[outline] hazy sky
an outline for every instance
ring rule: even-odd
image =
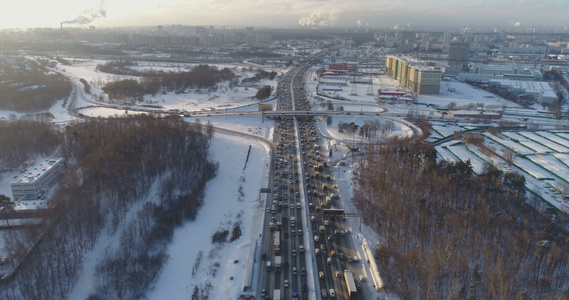
[[[140,25],[150,26],[179,24],[184,25],[240,25],[282,27],[295,27],[300,23],[310,25],[360,26],[425,25],[511,25],[518,22],[523,26],[542,25],[551,25],[560,26],[567,25],[566,16],[569,11],[569,1],[565,0],[106,0],[102,1],[98,0],[0,0],[0,28],[59,27],[60,22],[82,23],[93,25],[98,27]]]

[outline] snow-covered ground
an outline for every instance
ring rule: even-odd
[[[259,198],[259,188],[267,186],[269,149],[266,144],[252,138],[240,136],[240,133],[270,140],[274,134],[273,121],[256,116],[225,116],[221,113],[199,118],[202,123],[211,121],[216,127],[233,131],[235,133],[216,132],[211,149],[212,159],[219,163],[218,175],[208,183],[203,206],[196,220],[176,230],[173,241],[168,247],[169,259],[148,295],[148,299],[190,299],[196,287],[203,288],[210,284],[209,299],[235,299],[243,287],[243,277],[249,256],[249,249],[262,231],[264,208]],[[187,94],[171,94],[145,98],[144,104],[161,106],[165,110],[174,109],[191,112],[199,112],[213,110],[256,111],[255,88],[236,87],[231,89],[226,85],[216,91],[203,91],[193,90]],[[419,95],[418,102],[443,106],[454,101],[459,106],[480,103],[484,103],[485,107],[517,106],[498,97],[462,83],[445,81],[441,85],[441,95]],[[112,246],[116,237],[102,235],[94,250],[86,255],[83,270],[69,299],[85,299],[93,289],[94,266],[107,248]],[[326,120],[318,121],[318,126],[325,136],[338,142],[331,161],[336,161],[345,156],[347,149],[343,143],[362,142],[357,135],[337,133],[337,122],[363,124],[374,117],[353,114],[333,116],[333,124],[327,127]],[[378,104],[374,96],[366,95],[367,85],[357,85],[358,96],[350,95],[351,84],[335,95],[347,100],[331,100],[335,106],[342,105],[346,111],[381,112],[385,109]],[[83,78],[92,84],[93,94],[101,94],[101,83],[114,76],[95,71],[96,64],[105,61],[77,60],[70,66],[58,66],[76,80]],[[357,211],[351,200],[353,166],[332,166],[344,208],[348,211]],[[358,218],[349,218],[347,222],[352,229],[352,235],[360,257],[364,257],[361,241],[365,239],[374,247],[381,239],[365,224],[360,231]],[[243,235],[236,241],[215,246],[211,240],[213,233],[221,229],[230,229],[235,222],[240,222]],[[409,136],[412,132],[410,125],[399,118],[379,118],[380,122],[394,121],[394,127],[388,136]],[[81,109],[85,115],[106,117],[125,115],[125,110],[100,107]],[[55,117],[54,122],[64,124],[74,120],[60,101],[49,110]],[[388,76],[373,77],[374,89],[394,90],[400,86]],[[323,109],[316,97],[316,81],[312,74],[307,79],[306,89],[315,110]],[[387,108],[404,116],[409,109],[427,109],[424,105],[388,104]],[[190,65],[149,63],[135,68],[169,70],[186,67]],[[15,174],[3,174],[0,183],[0,193],[11,195],[9,183]],[[243,69],[247,65],[219,65],[232,68],[243,78],[254,74]],[[76,107],[92,106],[93,97],[80,94]],[[438,128],[440,135],[448,135],[460,126],[445,127],[441,123]],[[371,279],[369,268],[363,263],[357,267]],[[0,111],[0,118],[10,119],[13,112]],[[245,159],[250,145],[252,154],[245,168]],[[375,299],[384,296],[373,292],[368,299]],[[195,122],[198,118],[192,116],[186,121]],[[276,81],[260,83],[275,86]],[[128,114],[136,113],[134,107]],[[372,292],[372,282],[368,281]],[[532,181],[536,186],[539,181]],[[467,150],[460,148],[461,153]],[[267,102],[274,105],[275,101]]]
[[[250,244],[259,237],[262,227],[264,207],[259,198],[259,186],[266,185],[268,173],[267,160],[269,156],[269,150],[267,146],[251,139],[225,134],[217,133],[212,142],[211,158],[219,164],[218,175],[209,182],[205,193],[204,204],[201,208],[195,221],[187,224],[176,230],[168,251],[169,258],[158,279],[148,296],[149,299],[190,299],[195,287],[205,288],[207,284],[211,284],[210,299],[234,299],[243,286],[243,276],[247,263]],[[111,247],[115,240],[112,236],[100,239],[94,250],[86,256],[85,267],[69,299],[85,299],[93,289],[94,266],[106,248]],[[231,231],[235,223],[241,223],[242,235],[237,241],[225,244],[212,244],[212,237],[215,232],[225,228]],[[245,166],[249,146],[251,146],[250,158]]]

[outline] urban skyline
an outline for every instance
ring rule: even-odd
[[[522,0],[492,1],[486,0],[459,2],[450,0],[436,1],[359,0],[355,2],[335,0],[314,0],[310,1],[290,0],[273,1],[239,0],[232,1],[218,0],[195,1],[157,0],[89,0],[85,1],[55,0],[48,2],[36,0],[24,0],[11,3],[9,9],[0,10],[0,28],[15,28],[58,27],[61,22],[75,24],[74,26],[91,25],[99,27],[171,25],[205,25],[287,27],[356,27],[409,26],[515,26],[525,27],[540,26],[565,26],[564,15],[569,9],[569,2],[557,0],[540,1],[532,0]]]

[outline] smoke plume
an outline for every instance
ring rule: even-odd
[[[91,8],[80,13],[75,19],[62,22],[62,23],[73,24],[86,24],[90,23],[96,19],[97,18],[102,17],[106,17],[105,0],[102,0],[99,5],[98,11],[92,8]]]
[[[334,22],[338,19],[338,17],[342,11],[336,9],[332,9],[328,11],[324,11],[319,10],[311,14],[310,16],[302,18],[298,22],[300,26],[307,27],[312,27],[317,28],[334,26]]]

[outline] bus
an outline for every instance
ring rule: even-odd
[[[277,231],[275,232],[274,233],[274,251],[275,255],[280,255],[280,233],[281,232]]]

